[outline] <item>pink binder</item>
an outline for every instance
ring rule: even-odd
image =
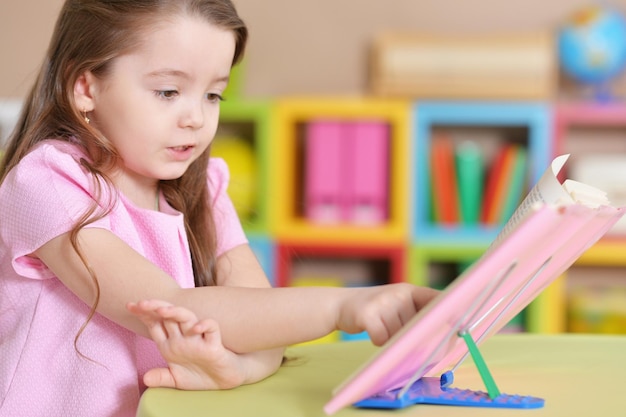
[[[385,221],[387,217],[388,205],[389,160],[389,129],[387,124],[380,122],[355,122],[348,125],[347,129],[346,142],[350,173],[347,200],[347,220],[360,224],[378,224]]]
[[[339,223],[344,216],[343,201],[345,196],[346,166],[343,149],[344,145],[344,127],[341,122],[331,121],[312,121],[306,126],[305,163],[305,215],[311,221],[323,223]]]
[[[400,408],[420,402],[435,404],[475,405],[473,398],[457,402],[439,402],[437,395],[423,394],[435,386],[435,392],[446,394],[450,389],[443,381],[469,354],[479,366],[480,352],[473,353],[478,345],[499,330],[526,306],[557,277],[570,267],[581,254],[601,238],[624,213],[624,209],[602,204],[593,208],[574,202],[559,204],[528,202],[529,196],[521,206],[528,204],[523,215],[514,214],[514,226],[504,229],[501,235],[479,260],[469,268],[387,342],[372,358],[336,389],[333,396],[323,409],[331,415],[343,407],[353,404],[384,408]],[[482,406],[528,408],[543,406],[543,400],[532,397],[520,400],[518,396],[501,395],[496,388],[494,394],[477,393]],[[555,177],[545,188],[560,191]],[[558,173],[564,159],[552,163]],[[483,379],[488,386],[490,376],[487,369]]]

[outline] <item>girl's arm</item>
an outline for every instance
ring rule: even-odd
[[[219,286],[238,287],[271,288],[270,283],[256,257],[248,245],[241,245],[220,256],[217,261],[217,279],[215,283]],[[279,367],[282,362],[284,351],[283,346],[272,349],[255,351],[238,355],[240,363],[240,368],[245,370],[245,377],[242,383],[249,383],[256,382],[274,373]]]
[[[271,349],[318,338],[338,329],[353,333],[367,330],[374,344],[382,344],[393,334],[437,293],[432,290],[407,284],[396,284],[363,288],[255,288],[236,286],[248,281],[245,269],[231,258],[246,247],[235,248],[219,263],[220,274],[231,267],[228,278],[222,278],[219,286],[188,289],[181,289],[173,279],[109,231],[96,228],[87,228],[79,231],[79,243],[92,271],[96,274],[101,293],[97,307],[98,312],[137,333],[149,336],[144,324],[126,309],[126,303],[154,299],[185,307],[194,312],[200,320],[210,318],[219,322],[224,346],[233,352],[240,353]],[[67,233],[46,243],[35,253],[61,280],[68,288],[89,305],[94,304],[96,295],[94,282],[71,245]]]
[[[171,305],[162,301],[153,300],[136,303],[129,303],[127,307],[145,324],[168,366],[164,368],[151,369],[144,375],[143,380],[147,387],[167,387],[187,390],[228,389],[244,384],[254,383],[274,373],[279,367],[282,357],[265,351],[241,354],[235,354],[222,345],[219,327],[216,321],[210,319],[200,320],[188,309]]]

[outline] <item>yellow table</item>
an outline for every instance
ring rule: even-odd
[[[626,416],[626,336],[544,335],[521,334],[517,335],[497,335],[481,345],[481,351],[501,392],[508,394],[521,394],[544,398],[546,402],[542,409],[516,410],[426,405],[415,405],[399,411],[379,410],[365,410],[348,407],[336,412],[335,417],[448,416],[511,416],[515,417],[564,416]],[[170,417],[175,416],[316,417],[326,416],[322,408],[329,399],[333,389],[371,356],[377,348],[366,342],[345,342],[332,344],[311,345],[289,348],[288,356],[297,358],[290,364],[283,367],[273,376],[259,383],[227,391],[181,391],[169,389],[148,389],[141,399],[137,417]],[[486,390],[472,361],[469,357],[455,374],[453,387]]]

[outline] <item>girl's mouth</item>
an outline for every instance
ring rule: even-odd
[[[177,161],[185,161],[192,157],[194,152],[194,146],[190,145],[185,145],[181,146],[172,147],[168,148],[173,158]]]
[[[184,145],[186,146],[180,146],[169,148],[177,152],[182,152],[186,151],[191,148],[193,147],[189,145]]]

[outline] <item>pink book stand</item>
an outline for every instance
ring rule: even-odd
[[[478,345],[499,330],[570,266],[587,249],[603,236],[624,213],[623,209],[605,206],[593,209],[577,204],[561,206],[542,204],[532,208],[530,214],[523,218],[511,232],[489,248],[485,254],[408,323],[365,364],[339,387],[324,409],[327,414],[331,414],[348,405],[382,408],[401,408],[417,403],[467,405],[489,407],[534,408],[543,406],[543,400],[534,397],[500,394],[477,349]],[[449,388],[453,370],[470,354],[473,358],[490,393],[472,392],[459,398],[455,394],[468,392]]]

